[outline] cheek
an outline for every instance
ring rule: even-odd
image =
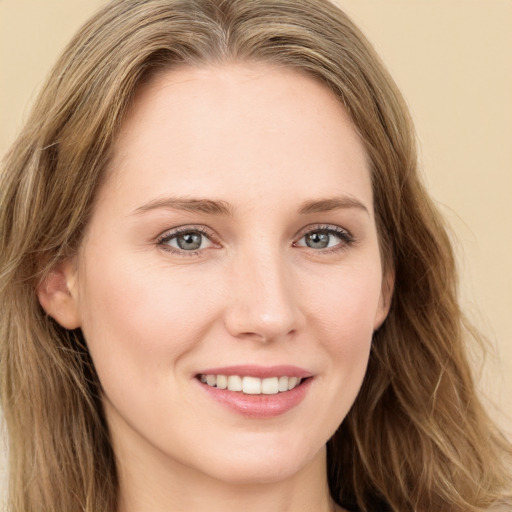
[[[342,387],[344,397],[349,401],[355,398],[365,374],[373,335],[375,318],[379,311],[381,290],[381,274],[378,265],[363,265],[358,268],[342,269],[337,273],[332,274],[321,291],[317,288],[315,293],[309,296],[308,301],[311,305],[309,311],[310,323],[318,327],[317,341],[323,348],[328,357],[333,386]]]
[[[341,267],[336,271],[329,272],[323,280],[313,279],[305,289],[310,290],[304,302],[308,304],[308,312],[310,317],[318,322],[329,335],[329,339],[334,340],[338,339],[345,340],[346,348],[357,350],[362,340],[370,340],[373,334],[375,318],[379,314],[382,280],[378,263],[363,265]],[[316,286],[312,286],[314,281],[318,282]]]
[[[374,265],[345,266],[335,270],[331,269],[322,276],[309,274],[308,283],[303,282],[303,304],[308,314],[306,321],[312,364],[321,369],[315,384],[320,391],[315,397],[315,414],[310,417],[304,432],[304,439],[313,446],[320,432],[322,442],[326,442],[337,429],[353,405],[365,376],[373,333],[373,322],[380,298],[380,268],[378,263],[373,271]]]
[[[171,277],[167,269],[140,264],[132,258],[125,262],[118,256],[96,265],[88,265],[87,278],[81,300],[83,323],[83,332],[101,380],[115,381],[116,376],[121,379],[128,374],[134,379],[154,385],[161,374],[155,369],[172,367],[178,359],[196,346],[210,325],[214,312],[215,297],[204,293],[204,287],[214,285],[175,271]]]

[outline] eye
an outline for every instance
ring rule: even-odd
[[[353,238],[348,232],[341,228],[337,227],[322,227],[308,232],[297,241],[296,246],[307,247],[318,250],[327,249],[343,248],[344,246],[353,242]]]
[[[197,228],[181,228],[167,233],[158,240],[158,245],[163,246],[164,249],[173,251],[174,252],[196,252],[211,247],[213,244],[208,234],[201,229]]]

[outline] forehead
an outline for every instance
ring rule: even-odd
[[[315,79],[296,70],[263,64],[225,64],[200,68],[184,67],[161,73],[138,90],[115,143],[111,167],[114,179],[135,201],[135,196],[149,196],[178,189],[180,193],[204,196],[232,195],[240,200],[251,200],[251,192],[267,194],[270,187],[301,196],[305,194],[329,196],[348,193],[372,194],[365,149],[343,105],[326,86]]]

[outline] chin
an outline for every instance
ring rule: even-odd
[[[211,477],[229,484],[241,485],[260,484],[271,484],[286,480],[303,471],[313,464],[319,463],[325,466],[325,445],[321,445],[318,449],[313,450],[301,443],[297,446],[291,447],[289,443],[283,442],[276,446],[266,445],[262,443],[254,442],[252,446],[242,449],[232,449],[227,457],[225,453],[217,457],[213,456],[209,461],[207,472]]]

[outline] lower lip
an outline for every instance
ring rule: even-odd
[[[224,406],[237,413],[245,417],[262,419],[275,417],[285,413],[300,404],[305,397],[313,378],[308,378],[299,385],[291,390],[274,394],[267,395],[265,394],[251,395],[240,392],[235,392],[210,386],[204,383],[197,381],[203,390],[212,398]]]

